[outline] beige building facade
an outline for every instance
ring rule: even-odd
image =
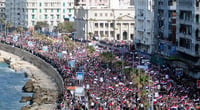
[[[134,8],[133,6],[131,7],[119,9],[114,9],[98,6],[100,7],[95,6],[95,7],[83,7],[76,10],[75,11],[75,21],[76,37],[78,38],[89,39],[89,38],[94,36],[98,36],[99,40],[109,40],[109,41],[113,40],[122,41],[120,40],[127,41],[132,41],[134,36],[134,23],[135,25],[134,18]]]

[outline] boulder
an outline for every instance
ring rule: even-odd
[[[24,106],[20,109],[23,110],[30,110],[30,106]]]
[[[33,84],[34,82],[31,80],[30,80],[27,82],[26,83],[22,89],[24,92],[33,92],[34,87]]]
[[[32,99],[32,97],[30,96],[22,96],[20,102],[20,103],[24,103],[28,101],[31,101]]]

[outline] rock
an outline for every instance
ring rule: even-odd
[[[32,99],[32,97],[30,96],[22,96],[20,102],[21,103],[28,102],[26,101],[31,101]]]
[[[31,80],[30,80],[27,82],[26,83],[22,89],[24,92],[33,92],[34,87],[33,84],[34,82]]]
[[[23,110],[30,110],[30,107],[28,106],[24,106],[20,109]]]

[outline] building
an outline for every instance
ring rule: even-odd
[[[74,0],[50,0],[46,1],[36,0],[6,0],[6,21],[11,23],[14,27],[20,26],[28,28],[32,28],[38,21],[47,22],[51,28],[55,26],[60,22],[62,22],[67,18],[69,18],[71,20],[73,20],[74,12],[73,8],[74,6]]]
[[[118,9],[113,9],[102,7],[91,7],[87,8],[87,9],[82,7],[76,10],[75,11],[75,28],[77,33],[76,36],[78,38],[88,39],[89,37],[98,36],[99,38],[99,40],[113,40],[122,41],[120,40],[128,41],[132,41],[134,36],[134,7]]]
[[[155,32],[158,32],[154,30],[155,28],[154,23],[157,23],[155,22],[154,6],[154,1],[152,0],[136,0],[134,1],[135,9],[135,37],[133,41],[134,41],[134,46],[135,44],[136,49],[147,53],[151,53],[155,51],[156,46],[155,37],[157,33]]]
[[[122,41],[120,40],[127,41],[132,41],[134,36],[134,23],[135,25],[134,19],[135,13],[134,8],[131,4],[130,0],[100,0],[95,2],[95,0],[82,0],[84,1],[75,2],[76,7],[75,14],[75,21],[76,37],[78,38],[87,39],[95,36],[99,38],[101,40],[113,40]]]
[[[200,42],[200,36],[199,31],[200,23],[199,19],[200,11],[200,4],[199,6],[200,1],[196,0],[177,0],[177,11],[176,9],[177,17],[177,22],[176,29],[177,27],[176,34],[177,52],[178,50],[181,54],[182,53],[189,55],[193,57],[199,57],[200,55],[200,50],[199,46]]]
[[[157,7],[158,8],[154,8],[157,9],[155,16],[157,17],[155,21],[155,22],[159,23],[155,26],[157,26],[158,36],[157,36],[159,44],[158,46],[159,52],[163,55],[167,56],[171,56],[175,54],[176,53],[175,49],[176,43],[176,0],[157,0],[157,3],[155,3]]]
[[[0,18],[3,18],[4,20],[5,16],[5,0],[0,0]]]

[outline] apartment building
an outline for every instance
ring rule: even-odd
[[[176,32],[176,36],[177,50],[178,51],[185,54],[194,57],[199,57],[200,53],[200,47],[199,49],[200,39],[200,35],[199,31],[200,25],[199,17],[200,13],[200,1],[198,0],[177,0],[177,11],[176,9],[177,17],[177,23],[176,28],[177,28]]]
[[[158,36],[157,36],[159,44],[158,51],[163,55],[167,56],[171,56],[175,54],[176,53],[175,49],[176,43],[176,0],[157,0],[156,7],[157,5],[157,11],[154,11],[158,14],[155,14],[157,18],[157,19],[154,21],[158,23],[157,28],[156,28],[158,32]]]
[[[134,1],[135,7],[135,37],[133,41],[134,41],[134,46],[135,44],[136,49],[140,50],[144,52],[151,53],[155,51],[156,42],[155,41],[156,32],[158,32],[153,29],[155,28],[154,23],[156,23],[154,19],[155,19],[154,13],[155,13],[153,8],[154,6],[154,1],[152,0],[136,0]]]
[[[5,18],[5,0],[0,0],[0,18],[3,19]]]
[[[75,28],[77,32],[76,37],[86,39],[88,39],[88,37],[92,37],[88,34],[92,34],[92,36],[98,36],[100,40],[109,40],[126,41],[124,42],[132,41],[134,36],[134,23],[135,25],[134,18],[134,7],[125,8],[119,9],[114,9],[102,7],[93,7],[83,8],[83,7],[76,10],[75,11]]]
[[[73,8],[74,6],[74,0],[67,0],[69,1],[63,0],[50,0],[46,1],[36,0],[6,0],[6,18],[7,22],[10,22],[14,27],[19,26],[30,28],[31,28],[39,21],[43,21],[48,23],[50,27],[52,27],[56,26],[59,22],[63,22],[64,20],[64,19],[68,18],[71,20],[73,20],[74,12]]]

